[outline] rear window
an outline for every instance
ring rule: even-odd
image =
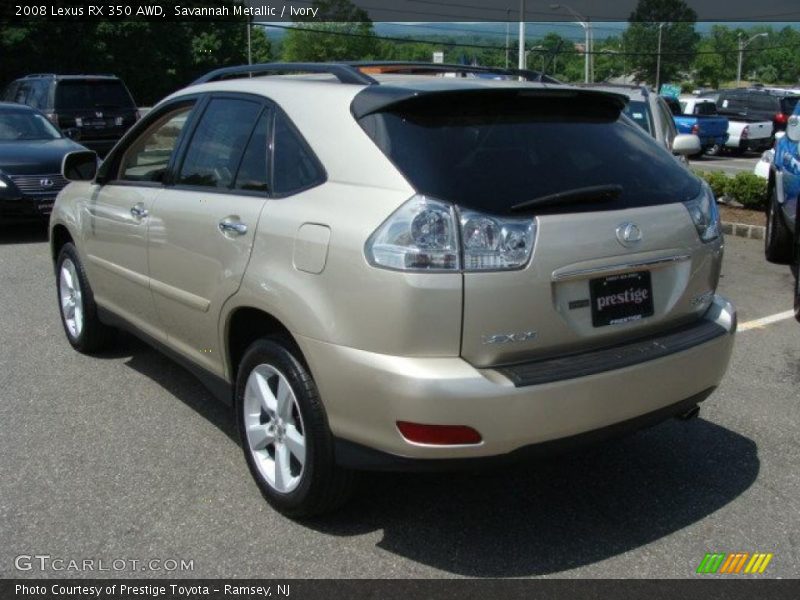
[[[636,101],[630,101],[624,109],[624,113],[645,131],[649,134],[651,133],[650,116],[650,112],[646,102]]]
[[[117,108],[134,109],[134,103],[123,83],[118,80],[63,80],[58,83],[56,90],[55,103],[56,110],[113,109]]]
[[[716,104],[711,102],[702,102],[695,105],[694,113],[697,115],[710,116],[717,115],[717,111]]]
[[[570,212],[620,209],[684,201],[696,197],[700,190],[700,182],[639,127],[619,115],[619,109],[607,100],[588,99],[585,94],[556,97],[510,92],[431,94],[395,105],[387,110],[362,117],[360,124],[419,192],[466,207],[493,214],[507,214],[514,205],[539,197],[583,187],[606,185],[622,185],[622,194],[611,202],[539,207],[536,212]]]
[[[785,114],[789,115],[793,113],[800,99],[800,96],[792,96],[781,99],[781,112]]]

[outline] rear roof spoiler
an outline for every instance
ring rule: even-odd
[[[622,94],[604,91],[583,89],[575,87],[561,87],[557,88],[545,87],[472,88],[436,89],[424,90],[387,85],[379,85],[366,88],[359,92],[354,98],[351,104],[351,111],[356,120],[374,113],[384,111],[391,107],[413,100],[435,95],[476,95],[480,94],[493,95],[523,95],[533,97],[551,97],[569,98],[584,97],[587,102],[602,100],[611,104],[618,110],[622,111],[629,101],[628,97]]]

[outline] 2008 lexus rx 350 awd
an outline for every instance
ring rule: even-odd
[[[249,468],[268,501],[289,516],[327,511],[344,501],[355,469],[444,467],[516,456],[689,414],[718,386],[728,365],[736,327],[735,308],[716,293],[724,247],[712,191],[622,113],[625,98],[609,93],[519,81],[395,74],[369,76],[353,65],[295,65],[294,70],[315,73],[275,75],[287,66],[260,66],[219,71],[163,100],[121,140],[98,170],[92,153],[71,153],[64,162],[64,176],[74,181],[58,197],[50,224],[61,314],[68,341],[79,351],[94,352],[108,342],[109,327],[127,327],[193,369],[235,412]]]

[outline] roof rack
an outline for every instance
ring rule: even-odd
[[[526,69],[520,69],[440,63],[393,61],[352,61],[345,64],[358,68],[361,72],[372,73],[404,73],[408,74],[421,73],[446,73],[502,75],[521,78],[527,81],[551,83],[560,83],[559,81],[540,72]]]
[[[193,85],[226,79],[268,74],[291,73],[325,73],[335,76],[342,84],[375,85],[380,83],[369,74],[390,73],[397,74],[434,73],[486,74],[519,77],[527,81],[551,83],[561,82],[540,72],[523,69],[516,69],[437,63],[388,61],[354,61],[335,63],[292,62],[280,63],[266,63],[225,67],[212,71],[193,81]]]
[[[377,84],[377,81],[350,65],[341,63],[318,63],[291,62],[287,63],[264,63],[220,68],[206,74],[194,81],[193,85],[232,78],[266,74],[289,73],[325,73],[335,76],[341,83],[367,85]]]

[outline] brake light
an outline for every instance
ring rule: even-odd
[[[686,207],[696,228],[701,241],[706,242],[712,241],[720,237],[721,231],[721,222],[719,213],[713,192],[707,183],[703,182],[701,192],[697,198],[683,203]]]
[[[691,133],[695,135],[698,135],[700,131],[699,124],[695,123],[692,127],[691,129]]]
[[[434,445],[472,445],[479,444],[483,441],[480,433],[471,427],[460,425],[428,425],[402,421],[397,421],[397,428],[406,440],[416,443]]]

